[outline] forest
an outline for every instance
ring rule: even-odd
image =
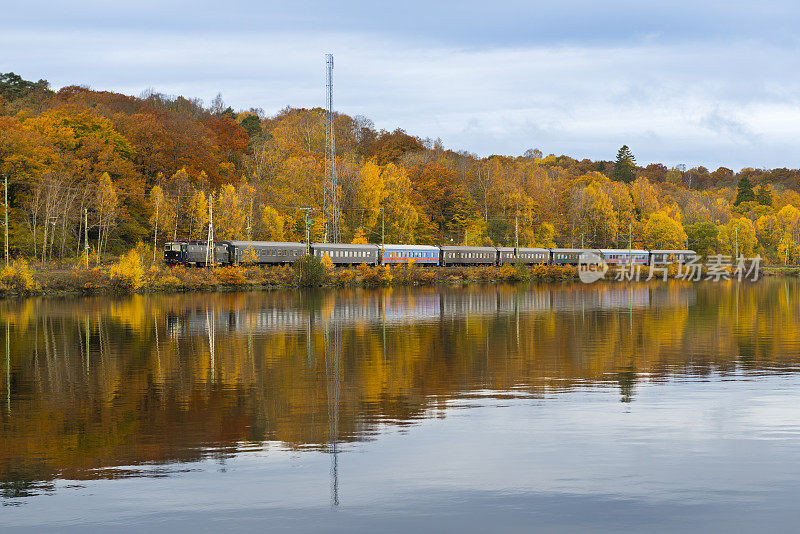
[[[78,263],[88,242],[93,262],[99,264],[142,244],[158,249],[165,240],[206,237],[209,201],[213,204],[215,238],[304,241],[306,227],[304,206],[312,206],[311,240],[324,240],[322,211],[325,144],[325,110],[286,107],[273,116],[257,108],[235,111],[218,95],[208,108],[198,99],[147,92],[137,97],[73,85],[53,91],[46,80],[28,81],[13,73],[0,74],[0,180],[7,179],[10,254],[43,266]],[[486,157],[445,148],[440,140],[416,137],[402,130],[377,130],[367,117],[339,114],[335,116],[336,148],[343,239],[347,242],[496,245],[538,246],[688,248],[704,253],[759,255],[774,263],[796,263],[800,254],[800,169],[785,169],[671,168],[661,164],[637,165],[633,151],[625,145],[607,161],[580,160],[531,148],[519,156],[493,155]]]

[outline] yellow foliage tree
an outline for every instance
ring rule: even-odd
[[[351,243],[356,244],[367,244],[368,242],[364,234],[364,229],[360,226],[356,228],[353,239],[352,239]]]
[[[117,216],[117,210],[119,206],[119,198],[115,187],[108,173],[103,173],[100,178],[96,192],[95,201],[96,209],[99,215],[99,224],[100,230],[98,236],[98,264],[104,248],[108,240],[108,234]]]
[[[596,182],[592,182],[580,192],[577,208],[579,226],[586,239],[596,246],[603,246],[611,242],[617,234],[618,222],[610,197],[606,194],[601,185]]]
[[[385,166],[382,172],[386,194],[384,202],[385,242],[415,243],[415,231],[420,219],[420,215],[412,199],[413,192],[411,182],[406,171],[390,163]]]
[[[190,235],[191,238],[197,238],[202,237],[201,233],[208,222],[208,201],[204,192],[202,191],[196,191],[190,202]]]
[[[720,248],[720,253],[734,256],[738,250],[738,254],[744,256],[750,256],[753,254],[757,241],[755,228],[752,222],[748,219],[744,217],[732,218],[727,224],[719,226],[718,240]]]
[[[795,233],[800,225],[800,211],[794,205],[788,204],[780,209],[777,214],[777,219],[780,230],[784,233],[788,232]]]
[[[658,200],[656,188],[644,177],[638,177],[631,185],[631,195],[635,206],[639,211],[643,220],[648,218],[650,214],[660,209],[660,205]]]
[[[360,227],[362,232],[370,232],[380,218],[381,204],[385,197],[384,184],[384,174],[380,166],[371,161],[367,161],[352,178],[346,181],[342,191],[342,204],[347,205],[350,209],[345,211],[342,215],[347,227],[354,231]]]
[[[773,257],[783,236],[781,232],[777,217],[773,214],[765,215],[758,218],[755,224],[756,232],[756,236],[758,241],[767,256]]]
[[[284,232],[285,219],[276,209],[270,206],[264,205],[260,206],[262,227],[261,232],[262,238],[269,241],[285,241],[285,230]]]
[[[228,184],[221,188],[218,199],[214,208],[214,234],[217,239],[242,239],[244,236],[244,228],[246,220],[246,214],[241,205],[239,196],[234,185]]]
[[[536,231],[533,245],[537,247],[553,248],[555,245],[554,239],[555,235],[555,229],[552,224],[545,222],[539,225]]]
[[[668,250],[675,249],[683,249],[687,241],[687,236],[681,223],[663,212],[657,212],[650,215],[644,228],[644,243],[647,248],[652,249]]]
[[[159,185],[155,185],[150,192],[150,199],[152,214],[149,220],[154,232],[153,249],[153,263],[156,259],[156,252],[158,248],[158,241],[159,229],[164,230],[170,228],[174,221],[176,216],[174,204],[168,199]]]

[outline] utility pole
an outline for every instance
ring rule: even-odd
[[[250,208],[248,216],[247,235],[247,240],[250,241],[251,239],[252,216],[253,208],[253,199],[251,196],[250,203]]]
[[[213,225],[213,193],[209,195],[208,209],[209,207],[209,222],[207,242],[206,259],[206,266],[210,266],[209,260],[211,261],[211,265],[215,263],[214,259],[214,255],[215,251],[213,249],[214,244]]]
[[[88,209],[84,207],[84,245],[85,265],[88,270],[89,264],[89,253],[88,230]]]
[[[310,255],[310,225],[309,214],[312,208],[308,206],[302,208],[305,213],[305,233],[306,251],[306,255]]]
[[[154,230],[154,237],[153,256],[152,263],[155,263],[156,257],[157,239],[159,212],[161,197],[159,196],[156,203],[155,221]]]
[[[6,266],[8,266],[9,260],[9,248],[8,217],[8,177],[4,175],[4,206],[5,216],[4,233],[5,255],[5,260]]]
[[[629,255],[628,253],[629,264],[631,264],[631,266],[633,262],[632,253],[632,223],[629,222]]]
[[[518,216],[515,216],[515,256],[519,255],[518,254],[519,243],[518,238]]]
[[[739,253],[738,242],[738,227],[737,227],[733,230],[735,230],[735,252],[734,261],[738,260]]]
[[[381,245],[383,245],[385,241],[385,223],[384,212],[384,208],[382,205],[381,210],[381,220],[382,224],[381,241]]]

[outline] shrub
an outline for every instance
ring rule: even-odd
[[[145,273],[140,254],[134,249],[124,255],[114,264],[108,270],[110,286],[112,290],[123,292],[127,292],[136,290],[142,287]]]
[[[407,265],[403,264],[395,265],[390,274],[395,282],[400,285],[413,285],[419,282],[421,276],[421,272],[426,269],[418,266],[414,266],[413,260]]]
[[[342,269],[336,273],[335,280],[335,284],[342,286],[349,285],[353,283],[355,277],[353,271],[350,269]]]
[[[520,280],[517,277],[517,272],[515,268],[509,263],[504,263],[500,269],[500,276],[503,280],[507,281],[511,281]]]
[[[294,268],[297,275],[298,284],[302,287],[312,287],[322,285],[326,277],[326,265],[318,257],[311,255],[305,255],[294,262]],[[331,264],[332,271],[332,261],[327,257],[327,262]]]
[[[138,241],[134,249],[140,257],[145,262],[149,265],[153,264],[153,251],[151,246],[142,242],[143,241]],[[163,263],[164,259],[163,252],[159,254],[157,250],[155,257],[155,264]]]
[[[527,265],[520,261],[515,264],[515,279],[518,281],[522,281],[529,280],[531,275],[531,269]]]
[[[365,264],[361,264],[359,267],[359,275],[365,286],[384,286],[389,285],[392,280],[392,274],[389,266],[376,266],[371,268]]]
[[[420,284],[432,284],[436,283],[437,279],[437,271],[431,268],[419,270],[418,276],[418,280]]]
[[[34,283],[33,278],[27,263],[24,259],[17,259],[12,261],[9,265],[5,266],[0,275],[0,284],[2,284],[2,289],[7,292],[11,292],[19,294],[23,294],[31,292],[34,288]]]
[[[259,258],[254,249],[250,245],[245,251],[240,258],[239,263],[244,264],[256,264]]]
[[[222,267],[214,268],[214,273],[220,285],[231,286],[237,286],[246,285],[247,281],[243,269],[232,266],[226,266]]]

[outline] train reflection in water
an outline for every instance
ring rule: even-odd
[[[263,332],[305,330],[309,325],[318,323],[350,325],[382,323],[387,325],[432,322],[481,316],[558,312],[565,313],[643,309],[651,306],[666,307],[689,306],[695,303],[696,295],[692,286],[670,287],[614,284],[590,287],[575,284],[556,288],[527,288],[523,291],[517,291],[512,288],[501,288],[496,292],[472,291],[468,288],[409,292],[357,291],[345,295],[339,294],[321,295],[317,306],[277,302],[271,306],[268,299],[262,300],[258,308],[235,309],[195,310],[166,314],[167,333],[176,337],[205,333],[212,328],[216,332],[248,334]]]

